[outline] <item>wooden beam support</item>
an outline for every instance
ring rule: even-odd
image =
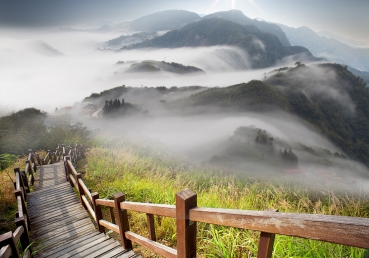
[[[176,194],[176,208],[177,230],[177,248],[178,258],[189,258],[196,257],[196,241],[197,225],[195,221],[189,221],[189,210],[197,207],[197,195],[188,189],[186,189],[181,191]]]
[[[100,225],[99,221],[103,219],[102,210],[101,211],[101,206],[96,204],[96,200],[99,199],[99,194],[96,192],[95,192],[91,194],[92,200],[93,208],[95,212],[95,216],[97,225],[99,232],[104,233],[105,233],[105,230],[103,226],[101,225]]]
[[[117,223],[119,227],[120,234],[120,238],[122,245],[125,249],[132,249],[132,241],[126,238],[125,233],[125,232],[129,231],[129,223],[128,219],[127,210],[124,210],[120,209],[120,203],[125,201],[125,196],[121,193],[116,193],[114,196],[115,209],[117,214]]]

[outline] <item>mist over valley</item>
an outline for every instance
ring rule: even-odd
[[[329,56],[316,51],[311,52],[309,45],[299,44],[292,29],[258,19],[251,19],[238,10],[216,12],[202,17],[193,12],[181,10],[169,10],[151,14],[129,21],[113,23],[101,23],[35,30],[6,28],[1,36],[0,51],[2,58],[0,66],[4,72],[1,78],[3,103],[0,107],[3,116],[13,110],[31,107],[47,111],[52,117],[70,115],[73,122],[82,122],[91,129],[117,137],[121,134],[135,135],[159,142],[183,155],[196,164],[224,167],[231,170],[254,175],[284,175],[295,172],[297,177],[327,173],[323,181],[331,177],[343,184],[368,176],[369,139],[366,129],[369,125],[368,96],[366,72],[353,63],[346,63],[360,69],[347,66],[343,58],[342,64],[329,64]]]

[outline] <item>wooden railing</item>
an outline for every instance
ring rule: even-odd
[[[206,223],[249,230],[261,231],[257,257],[272,257],[275,234],[305,238],[362,248],[369,249],[369,218],[365,218],[311,214],[288,213],[278,212],[274,210],[260,211],[209,208],[197,207],[197,195],[188,189],[183,190],[176,194],[176,205],[157,204],[133,202],[126,201],[123,193],[114,194],[114,200],[99,199],[99,193],[91,193],[79,174],[73,166],[70,157],[65,156],[66,176],[72,186],[76,188],[82,204],[88,211],[95,222],[99,232],[105,232],[104,228],[114,231],[119,235],[122,246],[127,249],[132,248],[132,241],[156,253],[166,257],[196,257],[196,242],[197,222]],[[176,219],[177,230],[177,250],[156,242],[154,216],[170,217]],[[127,211],[146,213],[149,238],[142,236],[130,231],[129,220]],[[110,221],[103,218],[101,207],[109,207]]]
[[[84,149],[77,141],[74,147],[70,144],[66,149],[64,144],[57,147],[55,153],[48,150],[46,156],[42,159],[30,149],[27,157],[25,169],[21,171],[19,167],[14,169],[15,177],[14,190],[17,204],[17,209],[15,222],[17,229],[13,232],[9,232],[0,236],[0,257],[20,257],[21,252],[18,248],[18,240],[25,255],[22,257],[30,257],[32,253],[32,247],[29,240],[30,222],[26,205],[27,195],[30,191],[31,186],[33,186],[35,179],[35,174],[38,166],[49,164],[63,160],[64,156],[72,157],[76,164],[78,159],[84,157]]]
[[[21,171],[19,167],[14,169],[15,177],[15,181],[14,185],[15,189],[14,193],[16,198],[17,205],[17,209],[15,223],[17,228],[14,232],[9,232],[0,236],[0,257],[20,257],[20,251],[18,248],[18,240],[20,243],[25,256],[22,257],[30,257],[32,252],[32,248],[30,245],[29,236],[30,226],[30,222],[26,204],[27,197],[27,193],[31,192],[29,187],[33,185],[35,179],[34,175],[37,169],[36,163],[41,166],[42,162],[41,159],[31,150],[29,150],[29,154],[26,163],[25,171]]]

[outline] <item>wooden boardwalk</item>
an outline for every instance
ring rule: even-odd
[[[55,164],[40,166],[38,169],[34,186],[34,191],[27,195],[27,199],[30,219],[31,223],[31,237],[33,242],[41,243],[36,257],[122,257],[126,258],[131,257],[142,257],[131,250],[125,250],[119,242],[102,233],[98,232],[95,227],[87,212],[84,208],[70,184],[66,181],[65,174],[64,164],[60,162]]]

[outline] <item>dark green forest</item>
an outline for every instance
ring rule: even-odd
[[[28,153],[28,149],[39,150],[39,149],[48,150],[46,149],[54,150],[59,143],[71,143],[78,141],[81,143],[85,143],[90,132],[82,123],[72,123],[71,118],[67,115],[63,115],[51,116],[46,113],[34,108],[27,108],[22,110],[0,118],[0,154],[8,153],[6,154],[22,155]]]

